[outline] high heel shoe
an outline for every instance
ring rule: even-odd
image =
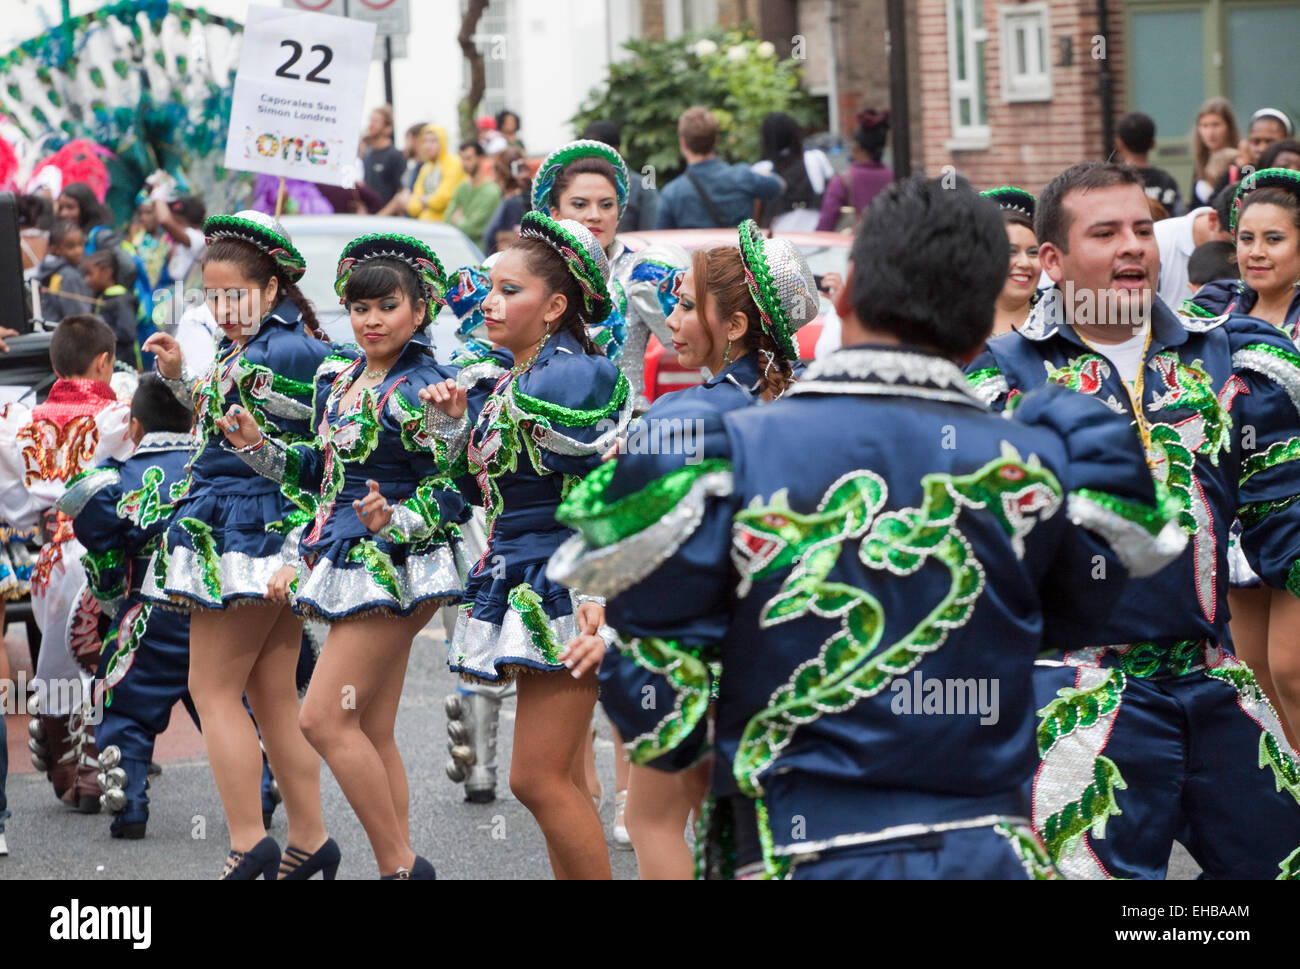
[[[317,872],[321,872],[324,880],[334,880],[341,860],[341,853],[336,841],[328,837],[321,847],[311,854],[291,845],[287,846],[280,861],[279,870],[279,880],[308,880]]]
[[[436,872],[433,865],[425,859],[417,855],[410,869],[400,868],[393,875],[381,875],[379,880],[436,880]]]
[[[260,876],[266,880],[273,880],[281,857],[280,848],[273,838],[267,837],[258,842],[253,848],[246,852],[230,851],[220,880],[255,880]]]

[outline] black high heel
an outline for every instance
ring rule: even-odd
[[[424,858],[417,855],[410,869],[399,868],[397,872],[391,875],[381,875],[379,880],[436,880],[436,872],[434,866]]]
[[[256,880],[259,876],[266,880],[273,880],[281,857],[280,848],[273,838],[267,837],[258,842],[253,848],[246,852],[230,851],[220,880]]]
[[[316,852],[309,855],[304,851],[291,845],[287,846],[280,861],[279,872],[280,880],[308,880],[317,872],[321,872],[324,880],[334,880],[341,860],[341,852],[333,838],[328,838]]]

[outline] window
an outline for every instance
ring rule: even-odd
[[[987,148],[990,142],[990,133],[987,123],[985,88],[984,50],[987,34],[983,22],[982,0],[947,0],[948,42],[950,105],[953,139],[946,145],[951,150]]]
[[[1045,2],[1001,9],[999,16],[1000,21],[1002,90],[1005,100],[1014,102],[1051,100],[1050,62],[1047,41],[1048,35],[1048,9]]]
[[[672,40],[687,34],[697,32],[715,24],[717,20],[717,0],[663,0],[665,39]]]

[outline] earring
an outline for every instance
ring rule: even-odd
[[[733,345],[733,341],[729,340],[722,361],[723,366],[726,366],[731,360],[731,354]]]

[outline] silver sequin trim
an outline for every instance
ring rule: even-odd
[[[1004,375],[999,374],[982,380],[978,385],[972,386],[976,396],[987,406],[992,406],[999,397],[1009,393],[1009,385]]]
[[[462,368],[458,373],[456,378],[458,387],[467,389],[475,384],[480,380],[487,379],[497,380],[509,371],[490,360],[485,360]]]
[[[431,403],[425,403],[422,427],[423,433],[439,440],[446,446],[450,458],[454,460],[467,446],[472,428],[468,414],[463,414],[458,418],[451,418]]]
[[[1213,318],[1192,316],[1179,313],[1177,316],[1179,321],[1187,331],[1197,333],[1208,332],[1222,325],[1228,318],[1230,314],[1226,313]]]
[[[390,522],[381,532],[385,538],[399,544],[410,543],[427,537],[440,523],[439,519],[431,523],[421,515],[404,505],[395,504]]]
[[[263,445],[250,453],[231,447],[223,441],[221,445],[224,449],[236,454],[249,468],[260,475],[278,483],[283,483],[286,470],[286,459],[287,446],[278,439],[270,436],[263,436]]]
[[[311,616],[327,622],[372,609],[385,609],[408,614],[420,603],[432,599],[459,598],[461,591],[460,577],[453,554],[446,545],[438,545],[423,554],[410,554],[403,565],[395,565],[397,598],[378,584],[365,567],[339,568],[327,559],[321,559],[301,585],[295,598],[295,605]]]
[[[583,443],[551,428],[534,423],[531,433],[532,440],[542,449],[559,455],[575,457],[585,457],[605,454],[625,432],[632,418],[632,395],[629,389],[629,395],[620,409],[616,421],[592,443]],[[506,405],[512,421],[516,423],[527,420],[536,421],[536,416],[518,405],[512,388],[506,399]],[[604,424],[609,425],[609,421],[605,419]]]
[[[469,617],[467,612],[461,611],[449,652],[448,663],[452,671],[495,682],[502,677],[496,666],[525,663],[547,670],[561,671],[567,669],[562,665],[551,665],[532,641],[532,634],[524,625],[520,615],[512,609],[507,608],[504,622],[500,625]],[[576,616],[568,615],[548,622],[548,629],[557,653],[577,634]]]
[[[1168,521],[1157,535],[1152,536],[1147,530],[1087,496],[1072,493],[1068,496],[1067,515],[1073,523],[1096,533],[1106,540],[1132,577],[1141,578],[1154,574],[1182,554],[1188,537],[1176,521]]]
[[[59,512],[73,518],[78,516],[96,493],[120,482],[120,474],[116,469],[100,468],[89,473],[68,487],[55,506]]]
[[[1043,292],[1040,298],[1031,310],[1025,322],[1017,331],[1022,336],[1033,341],[1042,341],[1054,335],[1064,323],[1062,303],[1062,295],[1059,289],[1053,287]]]
[[[986,405],[971,387],[963,371],[954,364],[940,358],[915,353],[851,349],[838,351],[810,365],[805,375],[788,393],[793,394],[821,393],[885,394],[917,397],[969,404],[984,409]]]
[[[1245,348],[1234,353],[1232,360],[1234,369],[1247,369],[1260,373],[1282,387],[1286,392],[1296,410],[1300,414],[1300,371],[1294,366],[1265,351]]]
[[[311,406],[274,391],[269,391],[263,396],[258,399],[266,412],[283,418],[310,422],[313,416],[313,410]]]
[[[191,550],[182,546],[169,549],[165,590],[159,589],[154,577],[154,570],[151,562],[141,593],[145,598],[164,602],[175,607],[190,609],[196,603],[205,608],[225,608],[224,600],[249,597],[265,598],[270,578],[286,564],[292,564],[279,555],[255,558],[243,553],[227,552],[220,558],[220,577],[221,599],[213,599],[202,580],[202,570],[198,556]],[[184,602],[177,602],[172,596],[185,596]]]
[[[700,476],[679,502],[660,519],[634,534],[602,548],[589,547],[581,534],[571,536],[552,555],[547,568],[548,578],[584,593],[610,598],[619,594],[648,576],[673,555],[698,528],[703,519],[706,499],[731,495],[735,486],[731,471],[718,471]]]
[[[153,432],[144,435],[139,445],[132,456],[135,457],[156,452],[176,450],[187,450],[193,448],[193,437],[191,433]]]
[[[825,840],[808,842],[802,841],[795,844],[774,848],[774,854],[785,857],[798,857],[812,853],[865,844],[917,837],[933,833],[1006,825],[1029,827],[1029,820],[1022,816],[985,815],[975,818],[929,824],[917,823],[898,825],[868,833],[842,834]]]

